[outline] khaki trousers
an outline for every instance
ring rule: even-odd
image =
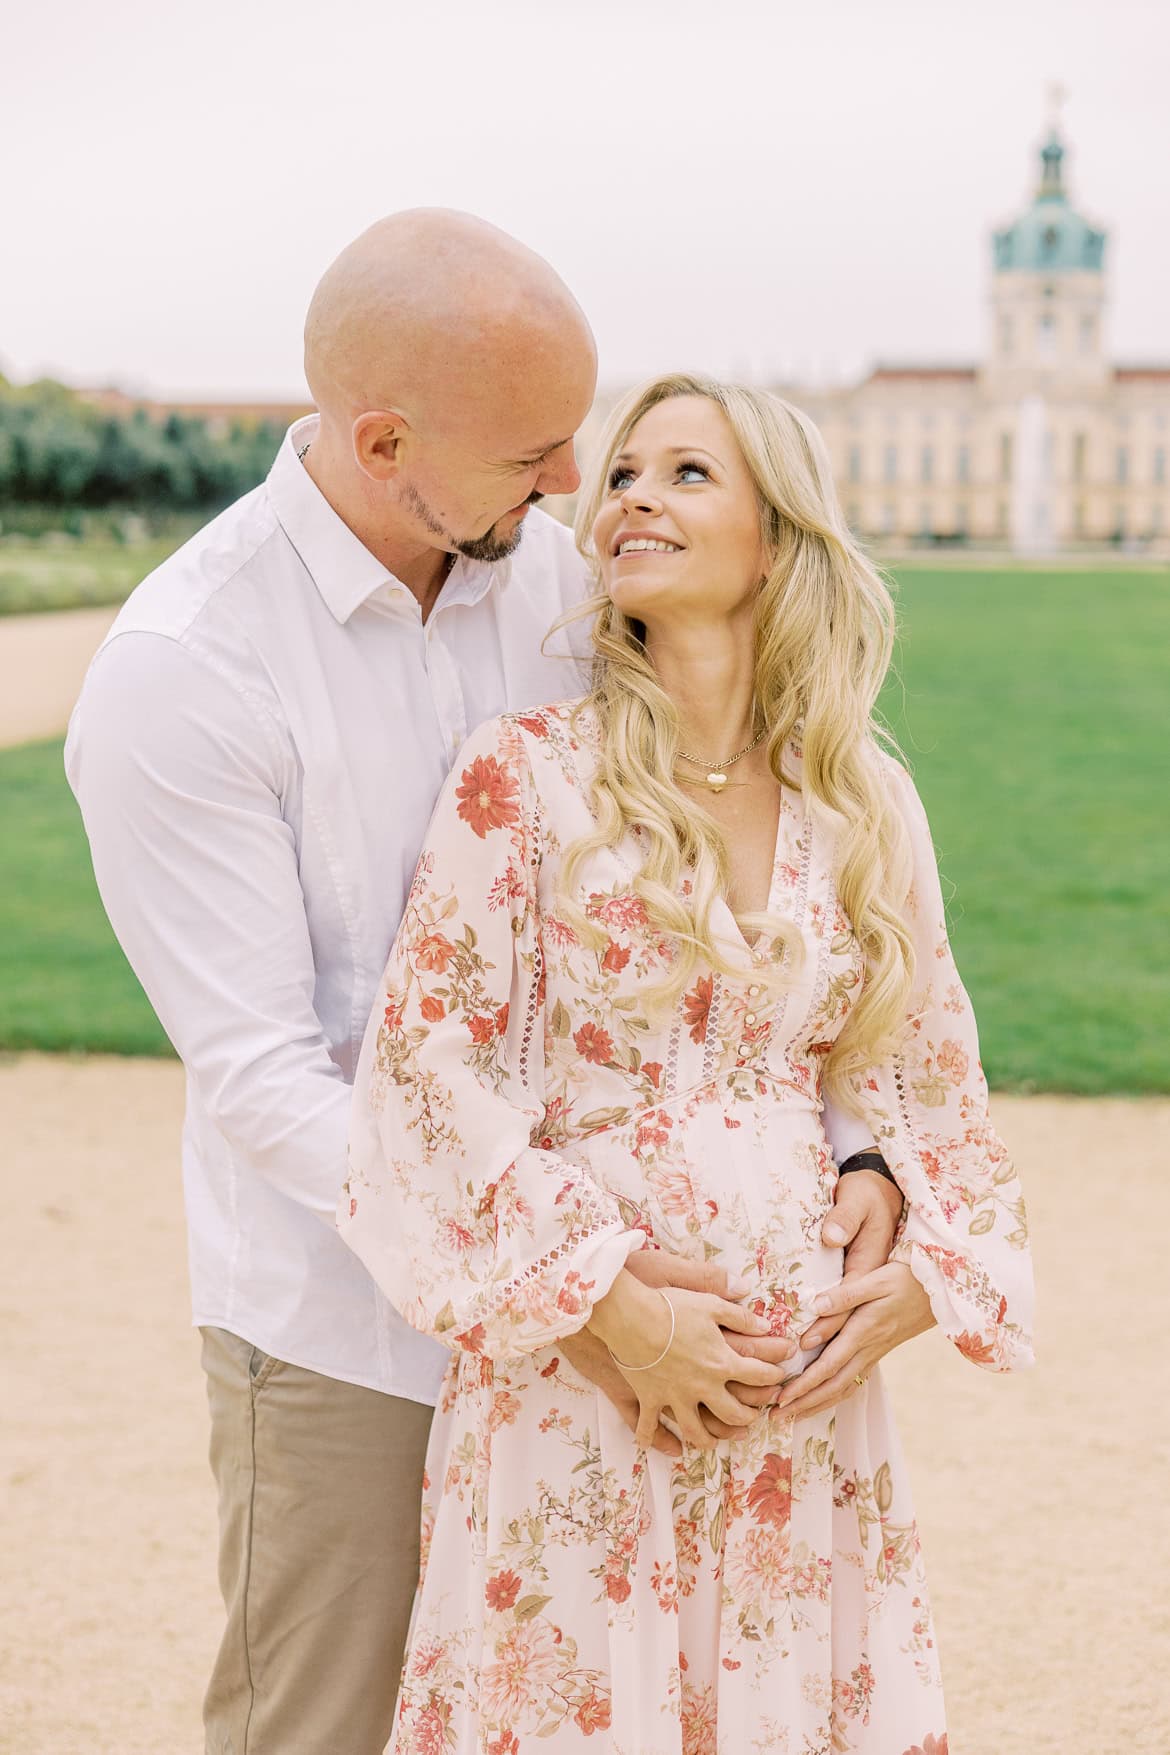
[[[419,1532],[423,1466],[432,1410],[420,1404],[338,1381],[271,1358],[232,1334],[211,1328],[202,1330],[211,1419],[210,1458],[219,1501],[219,1578],[228,1620],[204,1703],[205,1755],[381,1755],[391,1731],[407,1630],[419,1569]]]

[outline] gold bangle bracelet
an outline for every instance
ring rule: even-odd
[[[668,1354],[675,1338],[676,1314],[673,1304],[662,1287],[655,1288],[667,1304],[671,1317],[671,1325],[667,1344],[656,1359],[644,1365],[635,1366],[627,1364],[619,1359],[607,1345],[610,1356],[620,1369],[627,1372],[635,1372],[649,1370],[660,1364]]]

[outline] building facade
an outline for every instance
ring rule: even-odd
[[[1054,127],[1040,152],[1040,174],[1030,206],[1014,222],[993,235],[990,345],[982,363],[878,365],[861,383],[817,391],[794,383],[768,386],[813,415],[828,444],[842,505],[851,525],[866,540],[893,546],[971,544],[1033,555],[1107,545],[1160,557],[1170,556],[1170,364],[1117,366],[1108,359],[1104,319],[1107,294],[1106,233],[1075,209],[1065,183],[1065,146]]]
[[[1105,543],[1170,554],[1170,365],[1118,366],[1108,360],[1104,320],[1107,292],[1105,232],[1076,210],[1066,189],[1064,145],[1054,128],[1041,150],[1039,182],[1027,211],[993,237],[990,347],[980,364],[879,366],[858,385],[817,395],[790,386],[785,393],[814,415],[828,443],[844,508],[853,526],[866,537],[900,542],[1000,544],[1024,555]]]

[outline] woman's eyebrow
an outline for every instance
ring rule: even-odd
[[[718,459],[703,447],[695,445],[677,445],[663,448],[667,455],[690,455],[699,454],[710,459],[713,463],[718,463]],[[629,461],[637,455],[629,451],[622,451],[613,458],[614,463]]]

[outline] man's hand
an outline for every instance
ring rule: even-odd
[[[801,1345],[810,1348],[828,1320],[831,1331],[841,1330],[813,1363],[788,1381],[774,1401],[779,1411],[798,1419],[825,1410],[855,1391],[879,1360],[903,1342],[928,1330],[935,1322],[926,1293],[907,1265],[891,1262],[871,1273],[850,1276],[815,1300],[819,1319],[801,1336]]]
[[[661,1249],[646,1248],[632,1252],[625,1267],[646,1285],[679,1288],[735,1300],[749,1288],[730,1284],[725,1270],[713,1264],[692,1262]],[[575,1369],[600,1389],[617,1409],[632,1433],[638,1428],[639,1402],[630,1384],[614,1364],[607,1348],[598,1338],[583,1329],[559,1342],[559,1348]],[[781,1363],[795,1353],[795,1344],[780,1337],[735,1335],[724,1331],[730,1345],[742,1355],[759,1358],[768,1363]],[[754,1389],[744,1384],[729,1384],[732,1394],[747,1407],[757,1410],[775,1395],[774,1389]],[[651,1448],[675,1459],[683,1454],[680,1439],[659,1423]],[[704,1416],[704,1424],[716,1436],[739,1434],[743,1428],[725,1427],[712,1416]]]
[[[833,1208],[822,1225],[822,1242],[829,1248],[845,1247],[844,1274],[852,1278],[866,1275],[885,1265],[888,1260],[903,1207],[903,1197],[897,1185],[874,1171],[861,1169],[839,1178]],[[839,1331],[845,1319],[843,1314],[835,1318],[819,1322],[804,1336],[804,1345],[810,1347],[823,1344]]]

